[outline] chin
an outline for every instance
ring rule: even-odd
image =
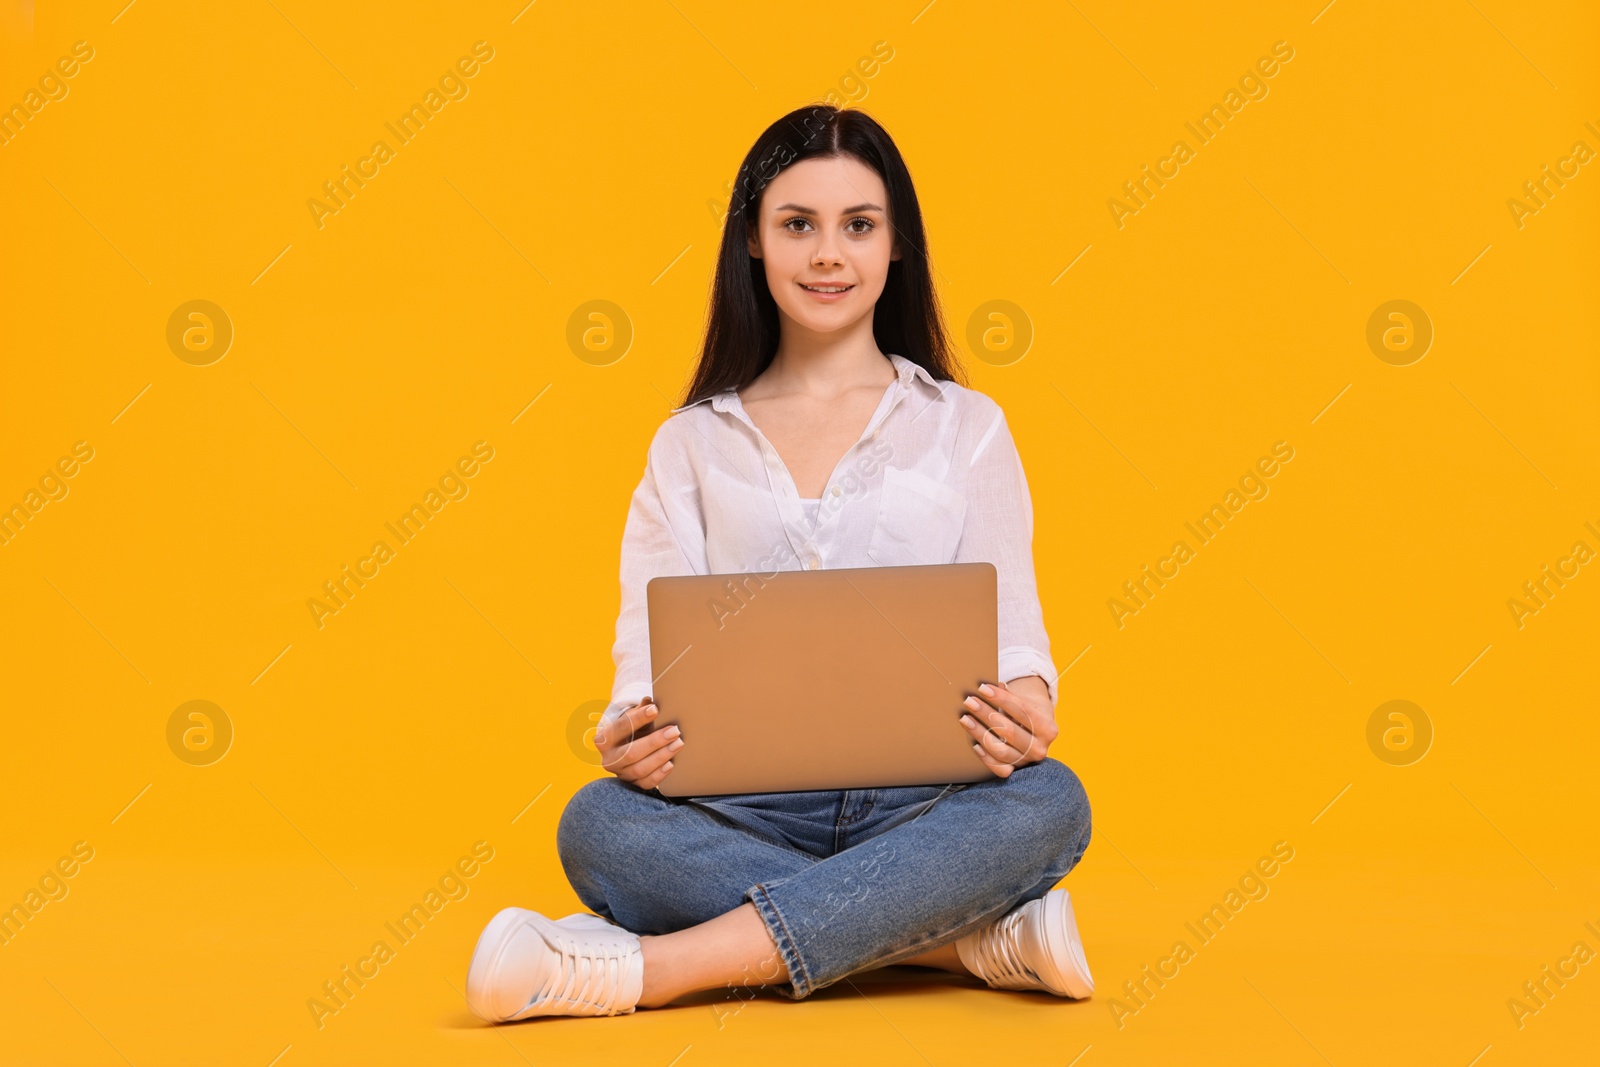
[[[790,317],[803,327],[817,333],[826,333],[838,331],[854,323],[860,317],[852,313],[848,313],[839,308],[840,314],[819,315],[812,311],[806,314],[797,314],[791,313]]]

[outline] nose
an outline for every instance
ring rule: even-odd
[[[843,258],[840,250],[839,235],[824,229],[819,236],[812,258],[812,264],[816,266],[837,265],[842,264]]]

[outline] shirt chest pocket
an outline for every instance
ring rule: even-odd
[[[953,562],[961,536],[967,505],[966,495],[932,477],[912,470],[885,467],[878,514],[868,545],[868,555],[880,566],[943,564]]]

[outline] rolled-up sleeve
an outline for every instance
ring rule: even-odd
[[[1046,682],[1052,707],[1057,702],[1057,671],[1052,660],[1037,591],[1032,550],[1033,516],[1030,495],[1021,460],[1002,411],[994,405],[992,422],[980,432],[974,449],[967,488],[968,506],[955,562],[991,562],[997,573],[1000,681],[1007,683],[1029,675],[1038,675]]]
[[[647,583],[656,576],[692,574],[697,572],[675,529],[669,511],[674,473],[683,463],[682,457],[669,454],[673,444],[659,430],[650,447],[644,474],[632,496],[622,540],[620,569],[621,595],[613,654],[615,672],[610,702],[603,716],[608,720],[652,694],[652,676],[648,628]]]

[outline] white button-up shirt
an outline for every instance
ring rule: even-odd
[[[1000,681],[1039,674],[1055,704],[1057,679],[1037,593],[1032,554],[1032,505],[1023,467],[1002,411],[990,397],[948,381],[936,381],[924,368],[898,355],[888,354],[897,372],[857,443],[843,456],[823,492],[814,529],[785,463],[747,414],[733,387],[675,410],[653,435],[642,480],[632,496],[621,548],[621,604],[613,653],[616,670],[607,719],[653,694],[645,585],[655,576],[977,562],[993,563],[997,576]]]

